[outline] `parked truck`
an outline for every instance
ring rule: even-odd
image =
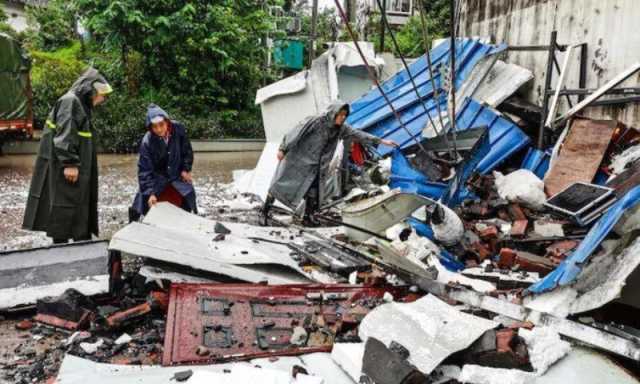
[[[30,59],[18,41],[8,35],[0,33],[0,154],[2,149],[2,144],[10,140],[16,140],[30,138],[33,133],[33,119],[32,96],[30,80]]]

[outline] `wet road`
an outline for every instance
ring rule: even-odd
[[[51,244],[45,233],[24,231],[21,227],[35,156],[29,155],[12,155],[10,156],[0,156],[0,250],[18,249]],[[100,170],[99,189],[99,205],[101,238],[108,238],[116,231],[128,222],[127,210],[132,201],[137,190],[136,169],[137,155],[100,155],[98,160]],[[232,171],[238,169],[253,169],[261,152],[231,152],[229,153],[196,153],[193,173],[200,213],[207,216],[222,202],[231,198],[225,184],[232,182]]]

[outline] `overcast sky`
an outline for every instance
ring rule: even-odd
[[[319,0],[319,8],[322,9],[326,7],[335,7],[334,0]]]

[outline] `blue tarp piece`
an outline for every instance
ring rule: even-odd
[[[448,270],[454,272],[458,272],[464,269],[465,265],[459,261],[456,257],[447,251],[442,248],[439,254],[438,253],[438,258],[441,264]],[[409,217],[405,222],[409,224],[416,232],[420,236],[429,238],[430,240],[434,240],[434,235],[431,226],[420,220],[413,217]]]
[[[521,166],[521,169],[526,169],[534,173],[538,178],[543,179],[549,167],[551,154],[550,155],[550,150],[544,151],[531,147],[526,154]]]
[[[419,236],[427,238],[431,240],[435,240],[434,234],[432,229],[430,225],[414,217],[410,217],[404,221],[411,226],[416,232]]]
[[[528,291],[535,293],[540,293],[554,289],[559,285],[567,285],[572,283],[580,273],[585,262],[591,255],[610,232],[620,219],[625,212],[640,203],[640,186],[637,186],[632,189],[621,199],[608,209],[606,213],[602,216],[590,230],[585,238],[573,252],[555,269],[541,280],[529,287]]]
[[[439,67],[448,66],[450,54],[450,42],[446,41],[430,51],[433,66],[434,82],[439,91],[439,99],[435,100],[426,56],[421,57],[408,67],[414,78],[420,98],[416,95],[406,70],[402,70],[381,85],[394,107],[398,111],[405,126],[411,134],[402,128],[377,88],[351,103],[351,112],[347,121],[354,129],[363,129],[370,133],[380,137],[393,140],[400,144],[403,148],[412,144],[421,139],[421,134],[429,121],[429,115],[435,123],[438,119],[436,103],[439,103],[442,111],[446,112],[447,94],[442,88],[443,81]],[[503,51],[507,45],[492,46],[484,44],[476,40],[470,39],[459,39],[456,44],[456,87],[460,87],[468,77],[475,65],[484,57]],[[393,150],[385,146],[380,146],[377,151],[384,156]],[[427,108],[428,116],[424,108],[422,104]]]
[[[392,162],[389,186],[392,189],[400,188],[404,192],[417,194],[437,200],[441,197],[443,193],[447,188],[447,184],[429,181],[427,177],[422,173],[412,168],[411,166],[400,150],[395,150],[392,154]]]
[[[465,268],[464,264],[457,260],[457,258],[442,248],[438,257],[440,262],[444,267],[450,271],[455,272],[459,272]]]

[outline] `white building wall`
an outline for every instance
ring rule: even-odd
[[[635,62],[640,61],[640,1],[636,0],[463,0],[460,31],[463,36],[489,36],[495,42],[504,42],[510,45],[548,45],[551,31],[558,30],[558,44],[575,44],[584,42],[588,43],[587,66],[587,87],[596,88],[604,84]],[[535,78],[524,94],[531,100],[541,105],[545,77],[547,56],[545,52],[508,52],[507,61],[523,66],[533,71]],[[640,109],[637,103],[628,105],[597,108],[588,108],[585,112],[588,116],[618,119],[640,129]],[[579,49],[572,56],[566,81],[568,87],[578,88],[579,68]],[[620,86],[640,87],[640,75],[636,74]],[[567,110],[566,102],[561,98],[560,111]],[[562,65],[564,53],[558,53],[558,62]],[[557,78],[557,72],[554,76],[554,85]]]
[[[0,5],[8,17],[8,23],[12,28],[18,32],[24,31],[27,27],[27,21],[26,16],[23,5],[9,2],[5,1],[0,1]]]

